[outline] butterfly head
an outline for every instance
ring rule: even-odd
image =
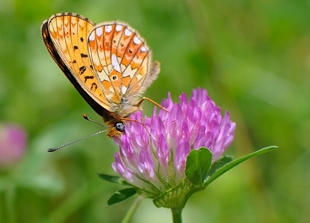
[[[122,116],[121,116],[116,113],[112,112],[104,111],[102,115],[102,117],[105,123],[107,124],[108,128],[107,135],[110,137],[120,137],[120,136],[125,130],[125,123],[123,119],[122,121]]]

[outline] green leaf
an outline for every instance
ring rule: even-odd
[[[271,151],[277,148],[277,146],[270,146],[261,149],[249,154],[242,157],[231,162],[230,162],[216,170],[213,175],[211,175],[209,179],[208,178],[204,186],[206,187],[208,185],[220,176],[230,169],[247,160],[250,158],[266,153]]]
[[[134,188],[128,188],[115,192],[109,199],[107,203],[109,207],[110,206],[125,200],[134,195],[135,193],[136,195],[136,189]]]
[[[193,184],[198,185],[203,185],[204,181],[206,178],[208,172],[211,165],[212,159],[212,154],[209,150],[205,148],[202,148],[198,150],[192,150],[189,154],[187,158],[186,165],[186,175],[187,177]]]
[[[219,159],[213,163],[208,173],[208,176],[211,176],[212,175],[220,168],[233,160],[233,157],[231,156],[226,156],[228,155],[224,156]]]
[[[125,181],[120,177],[119,176],[115,176],[104,174],[98,174],[99,177],[104,180],[110,182],[119,184],[123,185],[127,185],[131,186],[130,184]]]

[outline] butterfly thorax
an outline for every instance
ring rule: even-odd
[[[127,98],[121,97],[116,98],[114,97],[112,101],[111,99],[111,104],[110,111],[116,114],[122,118],[126,118],[127,117],[132,113],[138,110],[140,110],[140,107],[136,105],[136,103],[137,105],[136,100],[129,100]],[[134,103],[132,103],[132,101],[136,102]]]

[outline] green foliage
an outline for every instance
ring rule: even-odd
[[[212,159],[212,154],[208,149],[204,149],[202,148],[200,149],[191,151],[187,158],[186,165],[186,175],[187,177],[194,185],[201,186],[203,185],[209,171],[211,165]]]
[[[113,183],[124,185],[131,185],[129,184],[120,177],[119,176],[115,176],[106,174],[98,174],[100,178],[106,181]]]
[[[226,165],[226,164],[231,162],[234,159],[232,158],[234,157],[225,155],[213,163],[209,171],[208,172],[208,176],[206,177],[209,177],[214,174],[214,172],[221,168],[222,166]]]
[[[231,160],[228,158],[227,160],[227,157],[224,157],[213,164],[211,168],[211,171],[208,172],[208,177],[205,182],[204,187],[208,186],[209,184],[222,175],[229,170],[245,161],[249,159],[263,154],[271,151],[276,148],[278,147],[276,146],[268,146],[270,147],[263,148],[256,151],[252,153],[246,155],[240,158],[238,158],[235,160]],[[221,165],[218,164],[221,163]]]
[[[215,162],[211,165],[212,159],[212,154],[207,148],[202,148],[198,150],[194,150],[189,153],[186,164],[186,175],[189,180],[196,186],[203,188],[207,187],[209,184],[229,170],[247,160],[256,156],[269,152],[278,146],[268,146],[270,147],[263,148],[252,153],[246,155],[240,158],[234,160],[230,157],[225,156],[221,158]]]
[[[116,192],[109,198],[108,203],[107,201],[108,206],[110,206],[123,201],[136,194],[137,192],[135,188],[125,188],[127,189],[123,189]]]
[[[110,206],[116,204],[125,200],[137,193],[136,189],[132,187],[133,188],[128,188],[120,190],[114,193],[109,199],[107,203],[109,207]],[[100,178],[104,180],[109,182],[118,184],[125,185],[129,186],[131,184],[129,184],[120,177],[119,176],[115,176],[104,174],[98,174]]]

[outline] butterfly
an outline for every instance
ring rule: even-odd
[[[101,116],[108,127],[107,135],[110,137],[119,137],[125,130],[125,122],[130,114],[140,109],[141,102],[145,99],[153,102],[152,100],[144,97],[140,99],[141,96],[157,77],[160,70],[160,66],[159,62],[151,62],[151,51],[144,40],[135,30],[125,23],[117,21],[107,22],[101,23],[97,25],[85,17],[74,13],[60,13],[52,16],[43,22],[41,29],[42,36],[46,47],[53,59],[77,90],[93,109]]]

